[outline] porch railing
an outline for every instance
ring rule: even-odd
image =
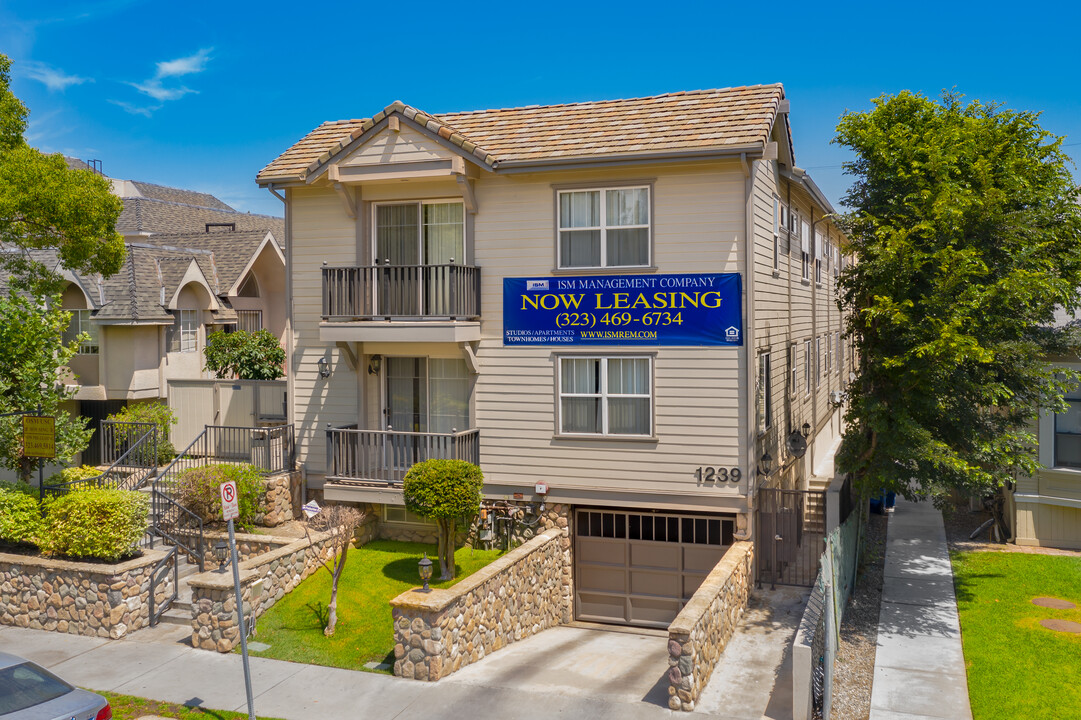
[[[208,425],[172,462],[159,476],[160,481],[167,486],[187,469],[220,463],[248,463],[267,473],[289,472],[295,468],[295,448],[294,425],[287,424],[261,427],[219,426]]]
[[[155,475],[157,468],[157,426],[153,423],[110,423],[102,421],[102,437],[109,440],[108,446],[103,445],[103,458],[115,458],[107,469],[100,475],[85,479],[53,484],[43,484],[42,491],[55,495],[64,494],[73,489],[95,487],[128,490],[137,490],[145,485]]]
[[[427,265],[385,265],[334,267],[324,266],[322,270],[322,319],[336,321],[427,317],[457,319],[472,319],[480,316],[480,267],[452,264]]]
[[[479,431],[473,430],[445,433],[402,432],[393,430],[360,430],[354,425],[327,427],[327,454],[328,480],[347,483],[352,482],[400,484],[409,468],[415,463],[430,459],[458,459],[479,464]]]

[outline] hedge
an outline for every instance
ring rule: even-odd
[[[83,466],[69,467],[64,469],[46,478],[45,483],[45,487],[63,485],[72,482],[94,478],[102,475],[102,471],[94,466],[82,465]]]
[[[181,504],[202,517],[204,522],[222,521],[220,494],[220,486],[229,479],[237,483],[239,515],[235,523],[243,529],[250,529],[256,518],[260,503],[266,491],[266,480],[260,470],[249,464],[222,464],[193,468],[183,473],[178,480],[177,490]]]
[[[83,558],[93,558],[114,562],[135,553],[148,525],[149,500],[147,495],[139,492],[99,488],[93,488],[45,499],[42,503],[45,512],[44,527],[37,545],[47,554]]]
[[[0,542],[19,543],[36,543],[43,526],[36,490],[23,483],[14,483],[0,482]]]

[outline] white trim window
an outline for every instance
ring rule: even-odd
[[[170,329],[169,352],[196,352],[198,348],[198,331],[200,310],[184,309],[174,310],[174,324]]]
[[[798,344],[792,343],[789,347],[788,359],[790,378],[790,396],[795,397],[798,393],[799,378],[798,367]]]
[[[834,356],[833,333],[827,333],[824,338],[825,342],[825,366],[824,371],[827,376],[832,370]]]
[[[805,395],[810,395],[812,391],[812,341],[809,339],[804,341],[804,368],[805,390]]]
[[[1054,417],[1054,468],[1081,468],[1081,386],[1064,396],[1069,409],[1064,413],[1057,413]]]
[[[770,352],[766,351],[759,354],[758,359],[758,373],[756,406],[757,416],[757,425],[759,434],[763,434],[769,430],[772,425],[772,414]]]
[[[796,222],[800,229],[801,255],[801,276],[804,281],[810,281],[811,267],[811,250],[810,227],[807,222],[797,218]]]
[[[822,271],[823,259],[826,249],[826,244],[825,236],[821,233],[815,232],[815,251],[814,268],[816,285],[821,285],[822,281]]]
[[[773,198],[773,270],[778,273],[780,269],[780,234],[786,220],[785,215],[785,209],[778,196],[774,195]]]
[[[623,436],[652,436],[652,377],[651,358],[639,356],[565,356],[558,359],[558,429],[560,434],[575,435]]]
[[[838,354],[839,358],[838,367],[838,373],[841,374],[843,370],[845,361],[845,340],[843,332],[838,332]]]
[[[649,186],[562,190],[557,192],[557,268],[648,267],[651,261],[651,203]]]
[[[262,320],[262,310],[237,310],[237,330],[253,333],[263,329]]]
[[[63,333],[63,343],[67,345],[76,340],[83,332],[89,336],[79,342],[77,354],[84,355],[95,355],[99,353],[100,347],[100,328],[97,324],[92,322],[92,309],[74,309],[67,311],[71,313],[68,329]]]
[[[815,339],[815,388],[820,385],[823,374],[822,341],[822,337],[818,335]]]

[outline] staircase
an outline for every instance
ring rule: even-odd
[[[165,612],[158,618],[157,623],[162,623],[190,628],[192,620],[192,591],[187,581],[189,577],[200,572],[199,566],[191,561],[185,554],[181,553],[178,557],[178,580],[177,597]]]
[[[804,510],[804,528],[810,532],[824,533],[826,529],[826,492],[832,482],[831,478],[812,475],[808,481],[808,490]]]

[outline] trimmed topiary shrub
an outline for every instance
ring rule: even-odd
[[[483,474],[479,467],[466,461],[449,459],[432,459],[412,465],[404,478],[403,491],[405,505],[408,510],[422,517],[434,520],[439,524],[438,549],[441,571],[440,580],[449,580],[455,576],[454,554],[455,548],[456,525],[460,522],[464,525],[469,524],[479,511],[483,484]]]
[[[44,526],[38,545],[47,554],[83,558],[93,558],[114,562],[135,553],[139,542],[148,527],[148,496],[144,493],[111,489],[94,488],[45,499],[42,504],[45,511]]]
[[[247,464],[228,465],[222,464],[189,469],[178,478],[177,490],[181,504],[202,517],[205,522],[222,521],[222,511],[220,497],[220,485],[229,480],[233,480],[237,483],[239,515],[235,522],[241,529],[250,529],[256,518],[261,501],[266,491],[265,476],[254,466]]]
[[[0,542],[15,543],[36,543],[43,525],[36,490],[23,483],[14,483],[0,482]]]
[[[102,471],[93,466],[84,465],[80,466],[66,468],[46,478],[45,483],[46,486],[52,486],[64,484],[71,482],[93,478],[102,475]]]

